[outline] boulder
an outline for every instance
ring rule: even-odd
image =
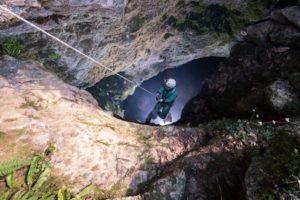
[[[0,95],[0,162],[12,159],[30,159],[35,152],[43,152],[51,143],[57,149],[49,161],[53,167],[52,176],[62,178],[66,184],[72,185],[73,191],[77,191],[92,183],[114,197],[125,196],[138,190],[158,173],[157,168],[162,167],[167,163],[171,163],[178,157],[200,145],[204,145],[207,141],[207,136],[203,129],[197,128],[175,127],[156,127],[144,126],[119,120],[99,108],[94,98],[87,92],[65,83],[52,74],[43,70],[39,64],[29,61],[21,61],[8,56],[1,56],[0,61],[0,93],[6,95]]]
[[[185,189],[186,177],[186,173],[182,170],[178,170],[166,176],[167,177],[162,178],[157,181],[151,186],[152,188],[150,191],[143,194],[143,199],[148,200],[181,200],[183,197]]]
[[[266,89],[266,95],[268,104],[270,105],[272,110],[283,115],[295,115],[299,114],[300,110],[300,105],[299,92],[294,88],[291,85],[288,81],[280,81],[280,80],[275,82],[268,87]]]
[[[289,7],[282,10],[281,12],[283,15],[287,20],[298,28],[300,29],[300,6],[292,6],[294,7]]]
[[[299,91],[300,91],[300,73],[294,73],[289,76],[289,81],[293,87]]]
[[[299,199],[299,192],[296,191],[299,189],[299,184],[297,178],[299,174],[300,157],[299,150],[300,140],[299,136],[293,136],[293,131],[290,130],[290,134],[282,133],[276,136],[271,142],[271,144],[263,155],[252,158],[252,161],[247,171],[245,178],[245,182],[247,193],[247,199],[251,200],[262,199]],[[289,129],[294,126],[288,125],[287,126]]]
[[[288,81],[282,81],[278,80],[270,85],[266,90],[266,92],[267,98],[273,109],[279,111],[283,111],[288,104],[292,102],[295,97],[292,86],[290,85]]]

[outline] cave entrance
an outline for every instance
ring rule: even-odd
[[[201,88],[203,81],[211,75],[216,69],[219,64],[223,59],[218,57],[209,57],[207,58],[197,59],[176,68],[166,70],[160,73],[156,76],[145,81],[140,85],[144,88],[146,88],[154,93],[159,89],[165,79],[170,78],[174,78],[177,82],[177,90],[178,96],[171,110],[172,118],[171,124],[179,120],[181,116],[181,113],[186,103],[192,98],[198,94]],[[156,103],[155,98],[150,96],[150,95],[139,89],[136,89],[133,95],[128,96],[128,98],[121,103],[121,107],[124,111],[124,119],[129,121],[133,121],[144,122],[148,114],[152,110]],[[153,122],[156,124],[165,125],[165,123],[159,117]]]

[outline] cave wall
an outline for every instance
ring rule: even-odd
[[[97,184],[105,193],[103,198],[111,198],[140,193],[150,199],[157,197],[168,197],[178,199],[186,197],[204,199],[226,198],[233,199],[245,196],[244,175],[248,163],[244,163],[244,148],[258,146],[261,135],[258,127],[248,130],[249,123],[245,122],[246,128],[238,126],[237,133],[217,130],[210,132],[203,128],[175,127],[157,127],[143,126],[118,120],[101,110],[94,99],[87,92],[66,84],[52,74],[40,69],[43,67],[52,71],[59,61],[63,64],[57,70],[57,74],[75,85],[84,85],[92,83],[97,79],[90,79],[88,71],[81,65],[74,71],[70,66],[75,63],[70,52],[70,59],[62,58],[49,58],[49,54],[63,51],[53,43],[51,47],[53,51],[48,52],[49,44],[45,42],[45,37],[40,43],[35,40],[43,37],[19,23],[1,26],[1,36],[16,35],[24,42],[27,48],[31,45],[30,52],[37,52],[33,55],[25,55],[19,60],[6,56],[0,56],[0,86],[1,94],[0,119],[0,160],[31,158],[34,153],[43,151],[52,143],[57,149],[49,161],[53,166],[52,175],[63,178],[76,191],[91,183]],[[285,115],[297,112],[299,81],[299,62],[296,58],[299,54],[299,6],[273,12],[271,18],[250,27],[246,30],[247,36],[238,40],[244,40],[232,49],[231,56],[223,65],[218,73],[207,82],[198,102],[204,102],[205,107],[200,108],[197,102],[192,107],[194,111],[187,114],[190,123],[198,123],[203,120],[202,115],[215,117],[247,114],[252,107],[256,107],[259,112],[273,113]],[[81,22],[80,9],[85,8],[81,14],[86,13],[98,15],[99,10],[92,12],[95,4],[87,4],[81,7],[84,2],[76,7],[69,6],[72,11],[66,16],[59,15],[55,17],[51,14],[44,19],[37,17],[31,18],[42,24],[49,23],[49,30],[63,35],[68,38],[82,31],[78,38],[85,38],[87,21],[77,27]],[[14,7],[25,15],[33,11],[45,14],[47,9],[53,8],[50,3],[40,7],[40,2],[30,1],[31,8],[21,5]],[[102,9],[117,15],[124,7],[123,1],[111,1],[107,4],[102,1],[97,1]],[[170,36],[175,39],[192,31],[204,31],[196,27],[190,27],[189,20],[184,20],[180,27],[174,28],[171,22],[170,30],[179,31],[177,36]],[[126,15],[134,11],[134,7],[142,4],[147,8],[152,4],[144,1],[139,2],[131,1],[132,5],[127,7]],[[76,30],[69,32],[61,27],[64,21],[68,23],[74,22]],[[245,1],[222,1],[229,9],[230,2],[234,2],[238,6],[246,6]],[[43,65],[30,61],[22,61],[22,59],[31,59],[40,61]],[[56,7],[66,13],[68,5]],[[264,107],[257,103],[273,99]],[[293,109],[281,109],[280,105],[291,105]],[[299,127],[288,131],[299,135]],[[137,76],[137,80],[156,72],[147,73],[140,70],[147,75]],[[256,169],[255,162],[247,173],[252,176],[252,169]],[[133,36],[141,37],[142,27]],[[206,47],[205,52],[213,52],[217,49]],[[93,72],[99,79],[105,73]],[[202,11],[197,2],[193,1],[190,5],[194,5]],[[136,70],[128,70],[125,75],[129,76]],[[80,40],[68,39],[76,45]],[[226,192],[223,197],[220,191],[220,187]],[[214,6],[207,10],[223,8]],[[64,69],[70,73],[67,79]],[[249,196],[253,190],[247,187]],[[177,58],[183,62],[185,56]],[[162,66],[160,70],[164,69],[164,64],[154,66]],[[201,40],[202,33],[196,37]],[[150,65],[144,65],[148,71]],[[208,110],[207,114],[203,112],[204,108]],[[237,187],[240,193],[234,193]],[[182,1],[177,6],[185,5]],[[77,7],[77,14],[72,14]],[[211,26],[216,31],[218,27]],[[230,128],[235,124],[229,123]],[[288,123],[286,128],[292,127]],[[96,29],[91,33],[96,34]],[[288,149],[294,151],[294,147]],[[299,155],[295,158],[299,161]],[[206,37],[211,39],[212,35]],[[217,43],[221,41],[218,37]],[[244,134],[239,138],[240,133]],[[175,44],[180,46],[180,42]]]
[[[299,102],[299,82],[300,66],[299,57],[300,53],[299,38],[300,29],[299,22],[300,9],[297,5],[285,9],[274,11],[268,19],[247,28],[245,32],[246,34],[242,41],[233,47],[230,56],[220,67],[217,73],[205,82],[203,87],[199,95],[190,101],[183,112],[182,122],[195,124],[217,118],[226,117],[250,117],[254,111],[260,115],[263,119],[281,119],[288,116],[299,115],[300,111]]]
[[[157,1],[143,1],[139,0],[125,1],[59,1],[3,1],[10,8],[31,21],[35,22],[46,30],[99,61],[107,67],[111,68],[112,72],[105,70],[48,38],[42,34],[13,18],[5,13],[1,13],[0,20],[0,41],[7,37],[13,37],[18,39],[25,45],[26,53],[23,55],[24,59],[33,59],[43,64],[44,68],[55,73],[61,78],[71,84],[82,87],[92,86],[104,77],[114,74],[121,71],[138,84],[165,69],[183,64],[197,58],[212,56],[225,57],[229,55],[229,51],[235,40],[233,36],[239,37],[239,30],[246,25],[266,16],[268,12],[268,5],[257,1],[255,5],[250,1],[231,0],[227,1]],[[125,99],[130,92],[126,90],[124,94],[118,95]],[[125,86],[131,92],[136,85]]]

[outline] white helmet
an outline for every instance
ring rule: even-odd
[[[172,89],[170,88],[175,88],[176,87],[176,83],[175,79],[171,78],[170,78],[165,81],[165,85],[166,87]]]

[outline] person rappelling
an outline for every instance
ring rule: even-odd
[[[151,112],[149,114],[146,119],[145,123],[150,124],[151,120],[155,120],[158,116],[166,122],[170,122],[172,121],[172,117],[170,111],[170,110],[174,103],[177,96],[176,85],[176,81],[172,78],[168,78],[170,79],[165,80],[163,85],[160,88],[156,95],[156,98],[157,102],[155,106]]]

